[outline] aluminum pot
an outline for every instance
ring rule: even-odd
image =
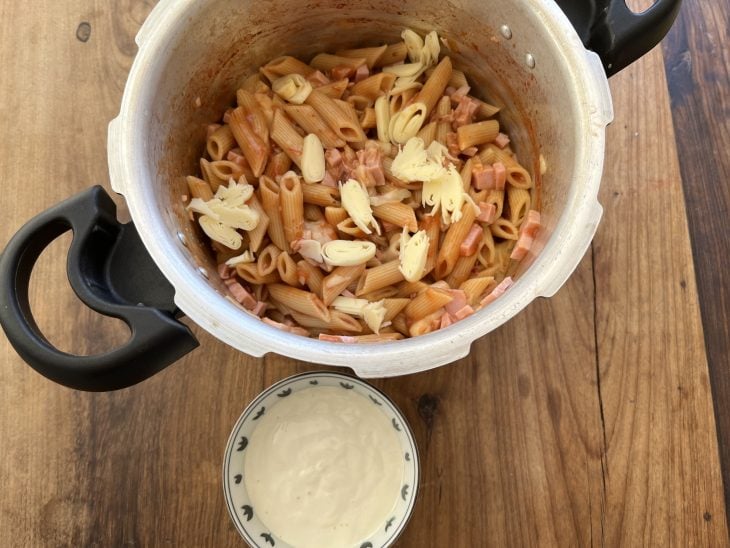
[[[597,199],[603,164],[606,126],[613,118],[607,78],[652,48],[671,27],[681,0],[660,0],[642,15],[631,14],[622,0],[510,0],[407,0],[396,2],[383,0],[335,1],[163,0],[157,5],[135,38],[140,48],[128,78],[120,114],[109,126],[108,155],[112,188],[125,197],[134,223],[119,225],[111,198],[97,186],[37,216],[22,228],[9,243],[0,260],[0,322],[17,352],[34,368],[54,381],[83,390],[108,390],[128,386],[150,376],[198,346],[194,336],[177,318],[183,313],[220,340],[254,357],[272,352],[311,362],[351,367],[362,378],[408,374],[446,364],[466,355],[473,341],[505,323],[537,297],[551,297],[573,272],[593,237],[603,211]],[[282,332],[261,322],[231,302],[204,242],[183,209],[184,174],[194,173],[205,138],[205,126],[229,105],[241,80],[268,60],[285,53],[308,58],[319,51],[396,41],[406,26],[422,33],[435,29],[452,44],[452,58],[469,76],[475,91],[504,106],[501,121],[507,127],[522,162],[538,175],[542,154],[548,169],[539,181],[542,228],[531,256],[520,265],[515,285],[493,304],[447,329],[413,339],[365,345],[347,345],[313,340]],[[28,305],[28,283],[35,260],[52,240],[70,229],[75,233],[68,257],[68,276],[77,295],[96,311],[125,320],[133,334],[127,344],[105,355],[78,357],[54,349],[37,328]]]

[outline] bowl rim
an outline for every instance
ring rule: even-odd
[[[254,548],[267,548],[250,535],[244,523],[240,518],[232,498],[231,473],[231,462],[240,431],[245,423],[254,420],[251,416],[263,402],[274,396],[283,388],[304,379],[316,380],[322,378],[332,378],[340,382],[356,384],[370,396],[377,396],[387,403],[402,427],[397,434],[399,440],[406,440],[411,450],[411,461],[413,465],[412,487],[408,496],[408,503],[405,512],[385,544],[377,548],[386,548],[394,544],[406,528],[412,516],[417,502],[421,477],[420,454],[413,432],[407,419],[397,405],[386,393],[360,378],[352,375],[334,371],[321,370],[299,373],[286,377],[269,386],[260,392],[246,406],[236,421],[226,443],[222,468],[222,479],[224,499],[230,518],[241,537]],[[275,399],[274,404],[269,406],[269,411],[280,399]],[[407,471],[404,467],[404,480]]]
[[[527,270],[517,278],[513,287],[493,303],[451,327],[417,337],[395,341],[360,344],[335,343],[294,335],[265,324],[216,290],[189,259],[186,249],[169,230],[154,200],[140,190],[154,185],[153,177],[144,167],[148,144],[146,135],[138,130],[148,122],[148,112],[142,107],[154,97],[156,84],[171,52],[178,23],[201,9],[198,0],[162,0],[152,11],[137,37],[140,47],[127,80],[120,115],[109,126],[108,151],[112,188],[125,196],[131,216],[146,248],[159,268],[175,289],[175,304],[194,322],[223,342],[251,356],[260,357],[270,352],[315,363],[350,367],[360,377],[387,377],[422,371],[452,362],[467,355],[473,341],[505,323],[539,296],[552,296],[576,268],[595,232],[602,211],[597,199],[602,173],[605,144],[605,127],[612,119],[611,101],[605,74],[599,75],[600,61],[595,53],[586,51],[570,21],[552,0],[523,0],[531,7],[530,16],[540,20],[564,57],[574,84],[575,103],[580,110],[575,131],[581,135],[581,148],[577,150],[574,180],[580,181],[581,189],[572,197],[544,248]],[[376,352],[379,360],[371,359]]]

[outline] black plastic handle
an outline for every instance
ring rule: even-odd
[[[625,0],[556,0],[573,24],[585,46],[599,54],[608,76],[615,74],[644,55],[660,42],[670,29],[680,9],[681,0],[657,0],[651,8],[640,14],[633,13],[627,6]]]
[[[157,268],[144,248],[132,223],[120,224],[116,218],[116,206],[101,186],[95,186],[39,214],[20,229],[10,241],[0,257],[0,322],[10,342],[21,357],[37,371],[52,380],[72,388],[93,391],[114,390],[130,386],[147,378],[174,362],[198,346],[198,342],[187,327],[175,319],[178,312],[173,302],[174,290]],[[123,320],[131,330],[131,337],[126,344],[105,354],[90,356],[77,356],[60,351],[51,345],[41,333],[31,313],[28,292],[32,269],[43,250],[54,240],[70,229],[74,236],[68,253],[67,268],[68,278],[75,293],[86,305],[100,313]]]

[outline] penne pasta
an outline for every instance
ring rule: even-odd
[[[478,260],[478,251],[469,256],[459,256],[450,274],[445,279],[449,286],[453,288],[459,288],[465,281],[471,277],[473,269]]]
[[[408,319],[414,320],[418,320],[426,317],[445,306],[453,300],[453,296],[443,290],[439,290],[434,288],[429,287],[414,297],[405,308],[405,314]]]
[[[395,75],[381,72],[370,76],[354,84],[350,90],[351,94],[365,97],[371,101],[375,101],[379,96],[388,94],[391,90],[396,79]]]
[[[344,79],[337,80],[328,84],[323,85],[317,88],[317,91],[322,94],[333,99],[341,99],[349,83],[349,79],[343,78]]]
[[[259,186],[262,206],[269,219],[268,234],[274,244],[284,251],[290,252],[289,240],[286,239],[282,217],[280,199],[280,189],[278,184],[272,179],[266,176],[262,176],[259,181]]]
[[[324,53],[320,53],[313,58],[310,62],[310,66],[323,72],[327,72],[337,67],[348,67],[352,69],[356,69],[361,66],[366,64],[366,60],[363,56],[358,58],[352,57],[348,57]]]
[[[187,176],[186,179],[188,190],[192,198],[198,198],[204,201],[210,201],[213,197],[213,192],[207,182],[194,176]]]
[[[300,260],[297,264],[297,268],[298,276],[303,283],[314,293],[322,299],[322,285],[324,277],[321,270],[304,260]]]
[[[302,237],[304,218],[303,208],[304,204],[301,183],[298,176],[294,172],[290,171],[283,175],[280,182],[280,200],[284,233],[286,238],[289,243]]]
[[[359,118],[359,122],[362,129],[365,130],[377,127],[377,120],[374,108],[369,107],[364,110],[362,114]]]
[[[230,126],[224,125],[219,128],[211,135],[208,138],[206,142],[206,148],[212,160],[224,160],[229,151],[236,146],[236,142],[231,131]]]
[[[248,231],[249,243],[249,250],[257,253],[267,233],[270,220],[268,216],[255,194],[254,194],[248,203],[249,207],[255,211],[259,216],[259,220],[256,226],[253,230]]]
[[[305,183],[301,186],[303,197],[303,202],[325,207],[328,206],[339,206],[339,189],[335,187],[331,187],[316,183],[312,184]]]
[[[274,244],[268,244],[259,254],[257,263],[255,263],[257,267],[257,271],[260,276],[265,276],[272,273],[277,270],[277,262],[279,255],[283,252]]]
[[[382,55],[375,64],[374,67],[380,67],[392,65],[399,63],[405,60],[407,55],[407,48],[404,42],[401,41],[394,44],[388,45]]]
[[[386,44],[382,46],[341,50],[336,52],[336,55],[341,57],[356,58],[354,59],[364,58],[367,66],[370,69],[374,68],[378,63],[385,53],[388,47]]]
[[[530,209],[531,203],[531,197],[529,191],[524,189],[515,187],[510,184],[506,191],[509,208],[509,220],[515,227],[519,227]]]
[[[335,310],[330,310],[330,320],[326,321],[294,311],[291,312],[291,316],[300,326],[310,328],[323,330],[344,331],[358,333],[363,331],[362,325],[353,317],[345,313]]]
[[[423,87],[413,101],[425,105],[426,116],[428,116],[434,108],[443,95],[445,89],[451,77],[452,71],[452,64],[449,57],[444,57],[436,67],[431,75],[426,81]]]
[[[518,240],[519,229],[509,220],[501,217],[489,226],[489,228],[493,236],[500,238],[511,240]]]
[[[302,104],[304,105],[287,105],[284,110],[292,119],[299,126],[307,133],[317,135],[321,140],[324,147],[329,148],[345,147],[345,142],[342,138],[338,137],[335,133],[324,121],[310,105]]]
[[[490,276],[483,276],[469,279],[460,284],[459,289],[465,292],[468,304],[474,307],[479,304],[482,297],[495,283],[494,278]]]
[[[499,133],[499,123],[495,120],[485,120],[487,121],[478,122],[461,126],[457,128],[457,136],[459,148],[462,151],[472,146],[485,144],[493,141]]]
[[[352,119],[350,113],[346,111],[331,98],[315,89],[310,94],[306,101],[333,130],[338,137],[348,142],[355,142],[365,140],[365,136],[356,117]]]
[[[291,286],[299,286],[299,279],[297,265],[288,252],[282,252],[278,257],[276,263],[276,269],[282,281]]]
[[[365,264],[351,266],[340,266],[336,268],[322,280],[322,300],[328,307],[336,297],[340,295],[342,291],[361,276],[365,270]]]
[[[261,73],[271,82],[280,77],[291,74],[300,74],[306,77],[315,72],[315,69],[293,57],[289,56],[283,56],[269,62],[261,68]]]
[[[366,269],[362,275],[356,289],[355,294],[359,296],[370,293],[376,290],[381,289],[387,286],[396,284],[404,280],[403,274],[400,270],[399,260],[394,260],[377,267]]]
[[[275,283],[268,286],[268,290],[272,297],[294,311],[326,321],[330,321],[330,312],[323,302],[313,293],[296,288],[281,284]]]
[[[250,124],[256,134],[268,148],[269,140],[269,123],[267,118],[260,106],[253,93],[240,88],[237,92],[237,103],[250,117]]]
[[[333,226],[336,226],[340,223],[348,218],[349,216],[347,212],[344,208],[336,206],[326,206],[325,209],[324,216],[327,222],[328,223]]]
[[[462,242],[471,228],[476,216],[473,207],[467,203],[462,208],[462,217],[455,223],[451,224],[445,236],[437,257],[434,273],[436,279],[442,279],[448,275],[453,269],[459,256],[459,248]]]
[[[237,264],[235,268],[237,275],[245,281],[250,283],[259,285],[266,284],[275,283],[279,281],[279,276],[276,270],[272,271],[270,274],[263,276],[259,274],[257,264],[253,263],[247,263],[243,264]]]
[[[400,313],[411,301],[407,298],[383,298],[383,305],[386,310],[386,313],[384,317],[384,322],[392,321],[394,317]]]
[[[417,232],[418,226],[415,214],[412,208],[407,205],[400,202],[389,202],[372,208],[373,214],[376,217],[399,227],[407,228],[411,232]]]
[[[301,160],[303,145],[303,138],[296,130],[284,112],[280,109],[276,109],[273,118],[271,130],[271,138],[287,155],[297,166],[301,168]]]
[[[263,173],[268,157],[269,150],[266,145],[254,131],[247,118],[246,113],[241,106],[232,111],[230,118],[230,128],[237,143],[241,149],[253,173],[254,177],[258,177]]]

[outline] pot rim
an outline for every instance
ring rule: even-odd
[[[126,84],[120,114],[109,126],[108,152],[112,189],[124,196],[142,241],[159,268],[174,287],[176,305],[197,324],[220,340],[249,355],[260,357],[269,352],[316,363],[351,367],[360,377],[386,377],[422,371],[455,361],[468,354],[473,341],[505,323],[538,297],[550,297],[559,289],[578,265],[593,237],[602,213],[597,197],[602,174],[606,127],[613,115],[607,79],[598,55],[585,49],[573,27],[556,3],[549,0],[525,0],[533,7],[533,12],[560,47],[578,96],[581,143],[577,149],[574,180],[581,180],[581,191],[566,208],[544,248],[528,269],[517,278],[513,287],[493,303],[451,327],[414,338],[390,342],[353,345],[321,341],[287,333],[265,324],[217,292],[185,257],[186,251],[164,223],[159,210],[134,187],[150,179],[144,168],[145,162],[132,160],[145,157],[147,142],[135,129],[146,123],[147,113],[136,107],[154,92],[151,75],[160,73],[178,22],[200,7],[197,0],[162,0],[151,13],[136,37],[139,48]]]

